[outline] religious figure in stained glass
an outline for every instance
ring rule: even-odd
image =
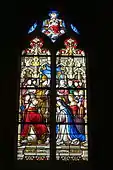
[[[87,119],[87,100],[86,77],[86,58],[84,50],[76,48],[78,44],[75,38],[69,37],[64,42],[65,48],[60,49],[56,53],[56,68],[54,68],[56,71],[56,91],[57,92],[51,90],[51,63],[51,57],[53,57],[50,52],[47,48],[43,48],[44,42],[43,38],[34,37],[30,42],[29,47],[22,51],[21,62],[20,87],[19,105],[18,126],[18,149],[17,160],[50,160],[50,118],[50,94],[55,92],[56,94],[56,123],[56,144],[56,160],[88,160],[88,148]],[[53,43],[63,34],[67,31],[65,25],[64,21],[58,18],[59,13],[56,11],[50,11],[49,16],[50,18],[44,21],[42,27],[41,32],[48,36]],[[30,29],[28,33],[33,32],[37,26],[37,21]],[[78,34],[79,34],[78,30],[71,23],[72,30]]]
[[[53,42],[55,42],[59,36],[60,36],[65,33],[65,24],[63,20],[57,18],[59,14],[58,13],[57,11],[50,11],[49,14],[50,19],[48,19],[44,21],[43,20],[42,33],[43,33],[47,35],[51,40]]]
[[[38,112],[39,104],[38,104],[39,102],[35,95],[36,91],[36,90],[33,89],[32,91],[30,88],[31,96],[30,93],[26,96],[26,104],[24,105],[22,106],[24,107],[20,106],[22,107],[22,111],[24,111],[25,118],[23,120],[25,124],[24,124],[21,134],[20,134],[22,138],[26,139],[26,138],[28,135],[29,129],[31,125],[31,123],[33,127],[35,130],[37,138],[40,139],[42,135],[47,134],[48,130],[45,124],[32,124],[33,123],[35,122],[38,123],[42,123],[44,121],[43,114]],[[26,140],[22,140],[21,143],[23,143],[27,142],[27,140],[25,141]],[[28,136],[28,140],[30,139]]]
[[[75,125],[72,113],[65,102],[63,100],[59,99],[57,99],[57,106],[58,104],[57,111],[57,121],[61,123],[61,122],[65,124],[57,125],[56,129],[57,135],[57,139],[56,141],[57,145],[66,144],[66,143],[69,144],[69,143],[72,144],[76,144],[78,145],[80,140],[80,142],[84,142],[86,139],[84,134],[78,132],[76,125]],[[68,123],[72,123],[71,125]],[[69,124],[66,124],[67,123]]]
[[[50,67],[51,67],[50,51],[46,49],[42,48],[44,41],[41,39],[37,37],[30,41],[30,48],[28,48],[22,51],[21,62],[21,69],[20,90],[20,94],[19,115],[18,136],[18,152],[22,151],[21,155],[18,154],[18,159],[27,159],[31,160],[35,159],[40,160],[40,159],[45,160],[49,159],[49,135],[50,131],[49,126],[50,108],[50,89],[49,91],[50,83],[50,77],[52,76],[49,76],[43,72],[42,71],[42,67],[44,68],[46,64]],[[32,153],[32,152],[37,155],[37,156],[33,158]],[[42,157],[39,152],[43,153]],[[26,154],[29,152],[29,153],[28,157]],[[35,148],[35,151],[32,149]],[[29,147],[29,145],[31,146],[33,147]]]
[[[56,156],[57,160],[66,160],[70,159],[74,160],[79,159],[86,159],[87,157],[87,124],[87,111],[87,105],[86,84],[86,63],[85,52],[82,50],[77,48],[77,42],[74,38],[69,38],[64,41],[64,43],[66,47],[65,49],[58,50],[56,54],[57,56],[56,61],[56,65],[61,65],[62,75],[62,80],[57,77],[56,78],[56,87],[57,91],[56,106],[56,124],[57,122],[56,129]],[[75,156],[78,155],[77,157]]]

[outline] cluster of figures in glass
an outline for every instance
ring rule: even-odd
[[[21,70],[20,87],[19,104],[18,131],[17,160],[50,160],[50,120],[52,111],[50,110],[51,90],[51,61],[52,57],[50,50],[43,48],[44,42],[42,38],[36,37],[30,41],[29,47],[22,51],[21,62]],[[86,59],[85,52],[82,50],[77,48],[77,43],[76,39],[68,37],[64,42],[65,48],[56,51],[56,84],[56,140],[56,160],[88,160],[88,147],[87,124],[87,101],[86,78]],[[49,37],[54,44],[58,37],[65,33],[65,23],[60,19],[58,19],[58,15],[57,11],[51,11],[49,14],[50,18],[44,21],[41,31]],[[31,26],[29,33],[31,33],[35,29],[37,25]]]

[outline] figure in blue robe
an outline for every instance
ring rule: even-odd
[[[85,134],[81,134],[77,129],[75,123],[73,119],[73,116],[70,110],[65,102],[59,99],[57,102],[57,106],[59,107],[59,111],[57,111],[56,115],[56,119],[59,124],[58,123],[56,127],[57,141],[56,140],[57,145],[58,145],[62,144],[68,141],[69,142],[72,144],[79,144],[81,142],[85,142],[86,140],[86,138]]]
[[[48,78],[49,80],[51,77],[51,69],[50,65],[46,64],[44,65],[45,69],[42,69],[40,70],[44,76],[45,74]],[[60,74],[58,78],[61,79],[63,79],[62,71],[61,70],[61,66],[60,65],[56,67],[56,75],[57,77],[59,71]]]

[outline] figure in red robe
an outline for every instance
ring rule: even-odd
[[[74,95],[73,94],[69,94],[68,97],[70,104],[69,105],[73,115],[75,118],[79,113],[79,107],[76,102],[74,98]]]
[[[58,16],[58,15],[57,11],[50,11],[49,15],[50,17],[50,19],[48,19],[44,21],[43,20],[42,33],[43,33],[47,35],[47,36],[51,38],[52,42],[55,42],[57,38],[61,35],[65,33],[65,24],[63,20],[57,18]]]
[[[39,112],[38,114],[37,107],[38,101],[33,94],[32,96],[31,94],[28,104],[27,103],[26,107],[24,111],[25,114],[24,119],[24,123],[25,123],[22,130],[21,135],[21,136],[23,139],[28,137],[28,136],[31,126],[32,125],[34,129],[38,140],[41,139],[42,136],[47,134],[48,130],[46,125],[42,123],[43,121],[43,117]]]

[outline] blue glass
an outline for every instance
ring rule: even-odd
[[[21,106],[20,107],[21,111],[24,111],[25,110],[25,106],[23,105]]]
[[[32,32],[36,29],[37,25],[36,21],[30,28],[28,32],[28,34]]]
[[[55,10],[50,10],[48,14],[50,16],[50,18],[52,13],[56,14],[57,18],[59,14],[59,12]]]
[[[77,29],[73,24],[70,24],[71,27],[73,31],[77,33],[78,34],[80,34]]]
[[[59,99],[58,101],[59,101],[61,105],[59,106],[62,106],[62,110],[60,110],[66,114],[64,115],[68,118],[66,118],[67,122],[72,123],[71,125],[69,124],[65,125],[67,126],[67,129],[68,135],[71,139],[72,140],[77,138],[78,139],[82,142],[86,140],[86,138],[85,134],[79,133],[79,132],[76,127],[75,122],[74,122],[72,114],[69,108],[68,107],[68,106],[64,101]],[[59,129],[58,125],[56,125],[56,133],[58,133]]]
[[[42,74],[46,75],[48,78],[51,78],[51,69],[50,65],[46,64],[45,65],[46,68],[44,69],[39,70],[43,73]],[[61,66],[57,66],[56,69],[56,73],[61,72],[59,73],[63,72],[61,70]],[[60,78],[62,78],[63,74],[62,76],[62,73]]]

